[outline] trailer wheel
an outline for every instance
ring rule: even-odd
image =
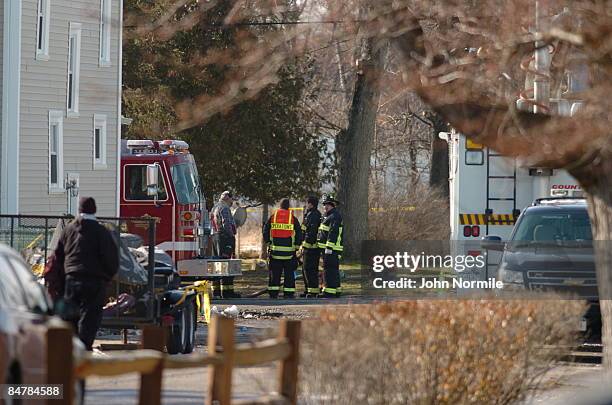
[[[170,354],[176,354],[184,352],[186,337],[186,312],[184,307],[180,312],[178,312],[173,325],[169,327],[169,331],[166,346],[167,352]]]
[[[186,304],[184,310],[182,311],[186,313],[185,322],[186,320],[185,335],[185,343],[183,353],[187,354],[192,352],[195,347],[195,335],[197,324],[196,316],[197,316],[194,304],[195,303],[191,302]]]

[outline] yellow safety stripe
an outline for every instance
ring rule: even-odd
[[[306,231],[307,229],[306,225],[302,224],[301,227],[302,231]]]
[[[324,290],[324,292],[328,293],[335,294],[337,293],[337,289],[336,288],[332,288],[326,287],[322,290]]]
[[[319,293],[320,291],[320,289],[318,288],[308,288],[308,293]]]
[[[321,224],[320,223],[319,230],[322,231],[328,231],[330,230],[330,226],[329,225]]]
[[[234,286],[232,285],[221,285],[221,291],[232,291],[234,290]]]
[[[285,246],[272,245],[271,247],[272,251],[287,252],[291,252],[295,251],[295,247]]]
[[[268,286],[268,290],[271,291],[279,291],[280,289],[280,287],[278,286]]]
[[[271,224],[271,229],[274,230],[289,230],[293,231],[294,229],[294,225],[292,224],[274,223]]]
[[[333,243],[328,241],[325,246],[327,248],[329,248],[336,251],[343,251],[343,246],[336,244]]]
[[[317,243],[311,243],[313,244],[305,242],[303,244],[304,249],[305,248],[317,248],[319,247]]]
[[[292,255],[290,256],[284,256],[272,255],[271,258],[281,260],[290,260],[294,257]]]
[[[513,225],[516,221],[516,217],[512,214],[492,214],[487,216],[486,214],[466,213],[459,214],[460,224],[463,225],[487,225],[487,221],[489,225]]]
[[[284,287],[283,291],[286,292],[295,292],[296,290],[295,288],[285,287]]]
[[[319,249],[320,248],[325,249],[326,247],[326,243],[320,242],[318,244]]]

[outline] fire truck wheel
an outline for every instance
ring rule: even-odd
[[[169,329],[168,339],[166,345],[167,352],[170,354],[175,354],[182,353],[184,350],[186,338],[186,312],[184,309],[179,312],[176,315],[174,323]]]
[[[185,335],[185,343],[183,353],[187,354],[192,352],[195,347],[195,335],[197,323],[196,318],[196,312],[195,307],[193,302],[188,302],[185,306],[184,312],[186,313],[185,322],[186,320]]]

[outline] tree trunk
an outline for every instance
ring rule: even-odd
[[[349,114],[347,130],[339,133],[336,142],[336,151],[338,162],[338,198],[341,204],[340,210],[344,218],[344,229],[343,233],[344,251],[343,256],[349,259],[355,259],[359,256],[361,241],[368,239],[368,209],[369,205],[368,196],[370,165],[371,155],[380,95],[378,81],[383,69],[384,56],[387,46],[381,47],[373,51],[373,39],[364,39],[362,43],[362,51],[354,89],[352,104]]]
[[[266,203],[262,205],[261,227],[262,230],[269,217],[269,207]],[[260,259],[267,259],[268,255],[267,246],[263,238],[263,232],[261,232],[261,242]]]
[[[611,179],[598,178],[598,184],[588,187],[589,213],[592,225],[593,237],[595,245],[595,256],[602,323],[602,341],[604,348],[604,354],[603,365],[608,371],[612,371],[612,250],[610,245],[612,238],[612,183]],[[612,162],[607,164],[612,167]]]

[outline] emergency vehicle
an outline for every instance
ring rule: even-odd
[[[127,217],[137,217],[148,216],[156,219],[155,240],[157,249],[163,250],[171,256],[182,279],[186,281],[193,281],[231,275],[241,275],[240,259],[212,259],[205,256],[206,249],[210,233],[210,222],[194,157],[189,151],[189,146],[186,142],[178,140],[153,141],[149,140],[122,140],[122,151],[120,171],[120,215]],[[140,235],[145,230],[134,228],[126,231]]]
[[[447,140],[449,145],[449,176],[451,240],[476,240],[489,235],[497,235],[506,241],[521,210],[532,204],[535,199],[547,197],[582,197],[582,190],[573,177],[564,170],[521,166],[516,159],[506,157],[480,144],[475,143],[456,131],[441,133],[441,137]]]
[[[441,138],[447,140],[449,147],[449,180],[451,241],[454,255],[486,255],[486,268],[479,274],[473,274],[474,278],[485,279],[496,275],[501,252],[484,251],[478,241],[487,236],[499,236],[503,240],[508,240],[514,225],[522,210],[531,205],[538,198],[551,197],[582,197],[582,191],[576,180],[565,170],[524,166],[515,159],[504,156],[491,149],[470,140],[462,134],[453,130],[449,133],[439,133]]]

